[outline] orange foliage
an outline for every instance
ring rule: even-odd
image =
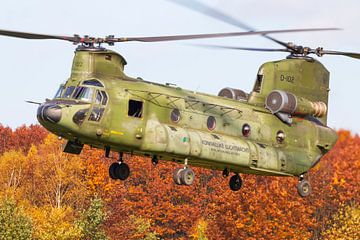
[[[69,207],[76,211],[85,209],[93,195],[100,197],[105,201],[108,218],[105,224],[105,230],[111,239],[150,239],[154,237],[168,239],[317,239],[326,228],[330,218],[338,209],[340,205],[360,201],[360,138],[345,131],[339,131],[339,140],[334,149],[323,158],[317,166],[310,171],[309,178],[312,183],[313,194],[306,198],[299,197],[296,191],[297,178],[268,177],[248,175],[243,175],[244,187],[238,192],[232,192],[228,186],[228,179],[224,179],[218,171],[195,168],[196,176],[195,183],[189,187],[174,185],[171,172],[178,166],[173,163],[161,161],[157,167],[152,166],[150,159],[146,158],[126,155],[125,159],[132,171],[129,179],[123,182],[111,180],[108,175],[108,167],[113,160],[106,159],[102,150],[91,149],[87,146],[79,157],[61,153],[60,145],[64,143],[51,136],[47,137],[43,144],[30,148],[26,156],[15,152],[6,154],[1,157],[7,165],[0,171],[0,183],[10,187],[15,186],[20,196],[38,207],[42,204],[56,206],[56,189],[62,194],[62,206]],[[26,160],[25,165],[18,161],[15,166],[22,169],[15,185],[7,177],[11,172],[20,173],[8,164],[11,156]],[[9,129],[0,127],[1,139],[10,142],[16,139]],[[29,146],[34,143],[39,143],[40,137],[34,139],[23,136]],[[46,174],[51,174],[48,179]]]

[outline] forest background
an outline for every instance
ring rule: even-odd
[[[103,151],[88,148],[79,156],[62,153],[63,141],[48,132],[38,125],[22,126],[15,130],[0,125],[0,239],[243,239],[360,239],[360,174],[360,137],[344,130],[338,131],[339,139],[336,145],[309,174],[314,192],[309,197],[303,198],[299,197],[296,191],[297,178],[286,178],[243,175],[244,185],[240,192],[233,192],[228,188],[228,184],[218,171],[194,168],[197,175],[195,183],[191,187],[177,186],[173,183],[172,173],[177,164],[161,162],[155,168],[147,157],[126,156],[125,160],[132,170],[130,178],[124,182],[111,180],[108,175],[108,167],[112,161],[104,157]]]

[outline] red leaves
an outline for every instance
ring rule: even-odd
[[[49,132],[39,125],[22,126],[17,128],[14,132],[10,127],[5,127],[0,124],[0,154],[6,151],[11,150],[15,150],[20,149],[26,153],[30,148],[32,144],[37,145],[41,143],[45,138]]]

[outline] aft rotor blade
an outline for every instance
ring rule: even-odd
[[[194,45],[196,46],[212,48],[222,49],[237,50],[253,51],[268,52],[291,52],[291,50],[287,49],[281,49],[263,48],[258,48],[240,47],[227,46],[213,45]]]
[[[301,32],[323,31],[334,30],[338,30],[335,28],[314,28],[312,29],[297,29],[275,30],[264,31],[242,32],[220,33],[211,34],[207,34],[185,35],[162,36],[152,37],[142,37],[120,38],[115,38],[110,41],[115,42],[126,42],[130,41],[149,42],[175,41],[180,40],[202,39],[209,38],[231,37],[240,36],[253,35],[276,34],[282,33]]]
[[[75,42],[75,37],[73,36],[62,36],[52,35],[42,34],[23,32],[18,31],[4,30],[0,29],[0,35],[11,37],[21,38],[28,39],[46,40],[50,39],[67,40],[65,41]]]
[[[167,1],[173,2],[177,4],[192,10],[198,12],[215,19],[232,25],[249,31],[256,31],[256,29],[230,16],[216,9],[210,7],[198,1],[194,0],[169,0]],[[281,45],[287,48],[292,48],[285,42],[284,42],[263,34],[264,37]]]
[[[360,59],[360,53],[346,52],[338,51],[324,50],[320,50],[318,55],[320,55],[321,56],[326,54],[331,55],[339,55],[346,56],[351,58]]]

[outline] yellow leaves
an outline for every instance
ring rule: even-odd
[[[133,223],[135,225],[135,229],[132,238],[134,239],[153,240],[158,240],[156,232],[152,232],[151,229],[151,220],[149,219],[147,219],[133,215],[132,216],[131,214],[130,219]]]
[[[344,185],[346,182],[347,181],[343,178],[341,178],[339,179],[338,175],[335,171],[334,175],[332,184],[333,183],[335,185]]]
[[[33,208],[28,211],[31,216],[34,224],[33,238],[40,240],[51,240],[55,239],[60,240],[73,240],[80,239],[81,235],[81,230],[74,222],[74,213],[72,209],[68,207],[60,208],[55,208],[47,206],[40,208]]]
[[[206,235],[207,230],[208,226],[207,220],[206,222],[203,218],[202,218],[200,218],[197,223],[196,226],[195,233],[190,236],[195,240],[208,240],[207,236]]]
[[[0,156],[0,188],[4,189],[5,190],[15,190],[19,188],[22,182],[24,177],[25,157],[21,152],[12,151],[8,152],[7,152]]]
[[[236,228],[241,229],[246,225],[242,222],[243,220],[242,218],[241,220],[239,219],[235,221],[235,224]]]
[[[330,239],[328,240],[337,239],[351,240],[354,239],[360,239],[360,204],[353,204],[355,205],[342,206],[338,212],[338,213],[334,215],[332,220],[329,223],[329,228],[322,234],[324,239]]]

